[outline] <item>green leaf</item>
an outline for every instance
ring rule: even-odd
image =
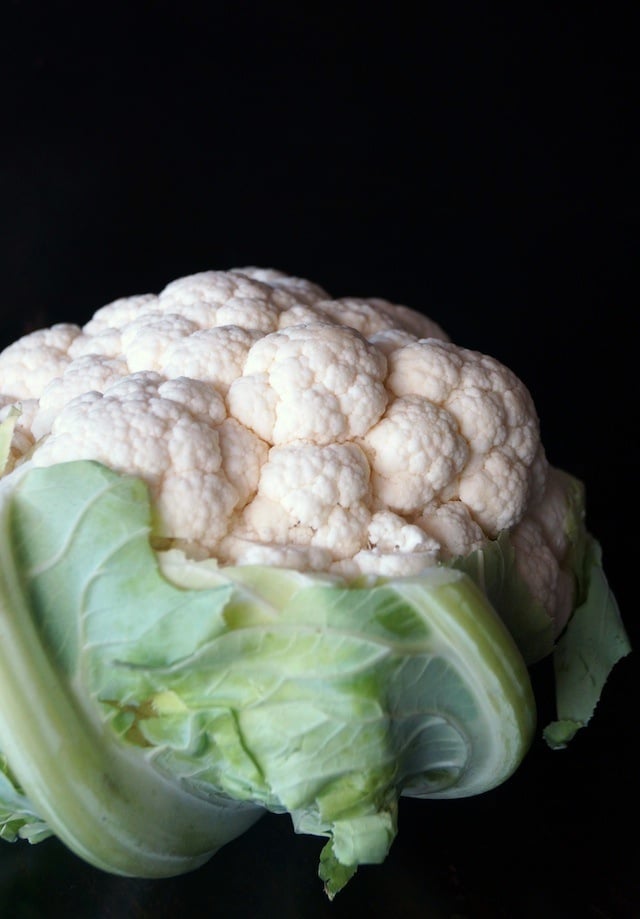
[[[621,617],[617,602],[608,584],[602,565],[600,545],[593,539],[589,539],[586,544],[582,581],[585,593],[584,599],[571,618],[554,654],[554,666],[556,681],[556,700],[558,720],[547,726],[543,734],[549,745],[555,749],[565,747],[579,729],[585,726],[592,717],[606,682],[614,665],[632,650]]]
[[[335,856],[333,841],[329,840],[322,849],[320,856],[318,875],[324,883],[324,889],[330,901],[342,890],[357,871],[358,864],[344,864]]]
[[[550,747],[554,749],[564,749],[575,736],[578,730],[583,726],[582,723],[567,719],[555,721],[546,726],[543,733],[545,739]]]
[[[122,744],[107,728],[91,693],[97,674],[92,671],[93,658],[83,625],[93,587],[116,576],[110,565],[123,572],[119,590],[108,599],[98,590],[116,620],[133,582],[140,578],[150,587],[156,576],[162,596],[167,585],[158,573],[148,539],[149,502],[143,487],[90,462],[34,470],[24,466],[0,484],[0,747],[12,770],[4,772],[3,793],[7,809],[16,807],[6,783],[10,773],[15,778],[14,789],[26,796],[19,806],[32,811],[77,854],[103,870],[145,877],[167,876],[189,871],[203,863],[224,843],[242,833],[263,811],[239,806],[225,798],[197,799],[156,770],[141,750]],[[156,649],[158,612],[146,612],[141,616],[148,625],[152,648]],[[32,822],[28,815],[19,827],[11,818],[6,821],[5,836]],[[129,625],[134,634],[141,634],[140,617],[134,614]],[[79,571],[69,564],[69,557],[78,557],[84,567]],[[103,664],[105,638],[96,659]],[[100,610],[93,609],[100,633]],[[171,588],[178,603],[183,592]],[[111,538],[113,552],[104,551]]]

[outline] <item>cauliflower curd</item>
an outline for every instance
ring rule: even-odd
[[[0,419],[17,415],[8,463],[14,467],[28,457],[35,467],[88,458],[146,480],[155,505],[157,545],[178,545],[196,558],[213,557],[222,565],[262,564],[328,572],[349,578],[361,575],[413,575],[430,566],[468,554],[509,529],[524,580],[560,631],[571,611],[572,589],[563,565],[567,544],[557,523],[566,513],[566,497],[542,451],[537,414],[525,385],[506,367],[492,358],[452,343],[439,325],[414,310],[379,299],[333,298],[317,284],[272,270],[247,268],[200,273],[171,282],[160,294],[126,297],[102,307],[84,327],[64,323],[26,335],[0,353]]]

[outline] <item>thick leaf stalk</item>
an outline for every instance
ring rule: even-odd
[[[195,869],[209,859],[220,846],[246,830],[263,811],[239,806],[231,801],[205,801],[189,793],[154,768],[142,751],[118,742],[78,686],[55,664],[34,619],[24,582],[29,577],[15,557],[15,532],[11,523],[12,503],[0,500],[0,530],[3,547],[0,558],[0,747],[33,809],[25,823],[44,821],[74,852],[93,865],[113,873],[143,877],[171,876]]]

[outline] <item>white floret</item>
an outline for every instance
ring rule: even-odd
[[[216,390],[202,381],[181,376],[159,383],[157,390],[160,397],[171,400],[187,408],[190,414],[208,424],[220,425],[226,419],[226,410],[223,398]]]
[[[237,534],[257,542],[316,546],[328,550],[334,560],[354,555],[364,543],[371,514],[369,508],[369,467],[363,452],[354,444],[331,444],[320,446],[306,442],[295,443],[270,449],[268,460],[262,468],[257,495],[244,511]]]
[[[145,315],[128,323],[121,331],[121,350],[131,373],[142,371],[160,371],[163,365],[166,353],[172,345],[183,340],[197,330],[198,326],[192,321],[180,315],[169,313],[162,316],[154,312]]]
[[[462,349],[455,345],[426,340],[417,340],[400,349],[395,349],[389,358],[389,372],[387,384],[391,392],[398,396],[417,394],[438,405],[444,404],[451,394],[459,388],[465,362],[465,356]]]
[[[391,577],[417,574],[425,568],[434,565],[438,559],[439,545],[418,526],[409,523],[402,517],[390,511],[385,510],[374,513],[370,520],[367,532],[367,547],[362,549],[351,559],[333,565],[332,570],[346,577],[354,577],[360,574]]]
[[[221,557],[225,563],[236,565],[259,565],[288,568],[300,571],[313,571],[326,572],[330,570],[332,565],[332,556],[330,551],[323,547],[261,542],[231,534],[223,542],[220,548]]]
[[[177,279],[167,285],[159,295],[156,309],[162,313],[175,313],[192,322],[200,329],[211,328],[217,325],[234,325],[247,329],[256,329],[264,333],[277,330],[279,317],[282,307],[270,286],[238,272],[207,271]]]
[[[453,416],[442,408],[418,396],[411,395],[398,398],[390,404],[382,419],[368,431],[361,442],[371,461],[373,490],[380,504],[400,513],[413,514],[418,513],[453,484],[467,462],[469,455],[469,445],[461,433]]]
[[[236,508],[238,510],[245,506],[255,495],[258,485],[262,468],[267,461],[269,449],[267,444],[233,418],[227,418],[217,426],[222,462],[222,467],[227,478],[234,487],[238,497]]]
[[[466,504],[459,500],[451,500],[442,504],[438,504],[427,507],[420,517],[416,519],[416,523],[422,530],[436,541],[439,547],[438,556],[440,560],[448,560],[464,556],[484,546],[488,540],[479,524],[472,517]]]
[[[347,579],[352,579],[362,575],[392,578],[418,575],[428,567],[432,566],[436,560],[434,553],[428,550],[415,550],[411,552],[388,552],[378,549],[360,550],[352,559],[333,563],[330,567],[330,571]]]
[[[83,331],[71,344],[68,355],[74,360],[80,357],[94,355],[109,358],[122,358],[122,338],[120,330],[115,328],[107,328],[90,335]]]
[[[127,374],[128,368],[124,358],[108,358],[102,355],[86,355],[74,359],[66,367],[62,375],[54,378],[45,388],[38,402],[38,408],[31,424],[31,431],[35,440],[39,439],[50,431],[52,423],[65,406],[73,399],[89,391],[102,392]]]
[[[549,465],[545,483],[545,487],[538,500],[532,503],[528,514],[540,525],[545,539],[554,555],[559,561],[563,561],[570,548],[570,541],[568,519],[571,510],[570,505],[570,491],[568,487],[567,474]]]
[[[231,325],[199,330],[173,343],[167,348],[160,366],[161,373],[169,378],[180,375],[208,382],[224,395],[233,381],[242,374],[247,355],[252,345],[261,337],[261,333],[254,329],[249,330]]]
[[[146,316],[153,316],[158,300],[157,296],[150,294],[144,294],[117,299],[100,308],[82,328],[81,334],[73,341],[69,349],[70,357],[75,358],[90,355],[124,359],[122,344],[122,330],[133,322],[140,323]]]
[[[525,513],[532,491],[540,488],[540,448],[538,419],[529,393],[524,385],[509,369],[493,358],[444,342],[431,339],[418,341],[392,352],[388,358],[390,371],[387,384],[396,396],[418,395],[444,409],[453,416],[469,447],[469,459],[459,478],[457,494],[451,494],[449,498],[460,498],[469,508],[474,518],[491,538],[517,523]]]
[[[521,461],[510,451],[496,448],[489,451],[483,456],[480,464],[473,464],[468,472],[461,477],[459,487],[458,496],[470,509],[475,519],[480,523],[487,535],[494,538],[503,530],[511,527],[521,519],[527,508],[529,473],[529,466]]]
[[[49,328],[38,330],[24,336],[11,344],[0,353],[0,392],[4,397],[15,401],[33,398],[39,398],[48,383],[54,378],[61,375],[71,360],[68,351],[73,340],[82,333],[78,325],[60,323]]]
[[[566,623],[573,607],[574,585],[572,574],[562,568],[552,550],[539,523],[531,517],[526,517],[517,524],[511,532],[511,541],[515,552],[516,566],[520,575],[528,587],[532,597],[540,603],[552,618],[554,637],[558,636]]]
[[[545,488],[539,500],[531,505],[526,516],[511,532],[519,572],[527,584],[533,596],[542,603],[554,622],[554,634],[558,636],[566,623],[573,607],[576,585],[566,558],[571,549],[570,493],[566,474],[550,466]]]
[[[281,312],[279,316],[278,325],[278,330],[286,329],[292,326],[314,322],[326,322],[330,320],[319,310],[314,305],[300,304],[296,304]]]
[[[328,299],[329,295],[321,286],[305,278],[289,275],[284,272],[269,268],[265,269],[255,266],[247,266],[231,270],[232,275],[240,274],[245,277],[265,284],[271,289],[276,300],[282,307],[287,309],[297,304],[310,306],[318,301]]]
[[[270,444],[284,444],[294,440],[307,439],[317,444],[345,441],[363,435],[383,414],[388,398],[384,380],[386,372],[386,357],[354,330],[326,323],[311,323],[288,328],[260,339],[249,351],[242,376],[230,386],[227,397],[230,413]]]
[[[105,390],[104,394],[89,391],[68,403],[54,421],[51,433],[33,454],[34,465],[43,466],[78,459],[91,459],[104,463],[117,471],[140,476],[147,482],[158,513],[158,536],[203,546],[212,552],[228,530],[231,517],[238,502],[238,494],[224,472],[217,428],[221,404],[220,395],[209,389],[209,407],[203,387],[191,387],[188,381],[165,381],[157,374],[148,372],[128,376]]]
[[[404,517],[387,510],[374,512],[370,520],[367,533],[369,545],[383,552],[413,552],[417,550],[424,552],[429,552],[432,556],[436,555],[439,547],[435,540],[431,538],[418,525],[408,524]]]
[[[113,330],[119,331],[131,322],[155,310],[158,298],[154,294],[143,294],[119,298],[106,304],[95,312],[91,319],[84,325],[82,331],[84,335],[89,337],[98,336]]]
[[[397,329],[384,329],[368,337],[369,342],[388,357],[395,351],[408,345],[413,343],[417,340],[415,336],[405,330]]]
[[[434,338],[447,340],[447,336],[437,323],[417,312],[402,305],[392,303],[381,298],[364,298],[346,297],[333,300],[326,300],[315,303],[314,307],[336,323],[349,326],[355,329],[368,339],[381,332],[391,330],[400,330],[418,338]]]

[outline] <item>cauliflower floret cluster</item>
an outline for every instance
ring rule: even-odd
[[[412,575],[427,566],[471,553],[505,530],[513,530],[515,550],[535,562],[521,565],[536,597],[561,621],[568,603],[560,565],[568,548],[559,528],[543,525],[566,511],[542,449],[536,412],[526,386],[496,359],[453,344],[438,324],[410,308],[380,299],[334,298],[316,284],[269,269],[245,268],[200,273],[173,281],[159,293],[119,299],[99,309],[83,327],[63,323],[25,336],[0,353],[1,416],[15,418],[9,464],[28,460],[39,467],[76,459],[93,459],[147,481],[157,515],[155,537],[160,544],[180,544],[199,557],[216,557],[221,564],[263,563],[355,575]]]

